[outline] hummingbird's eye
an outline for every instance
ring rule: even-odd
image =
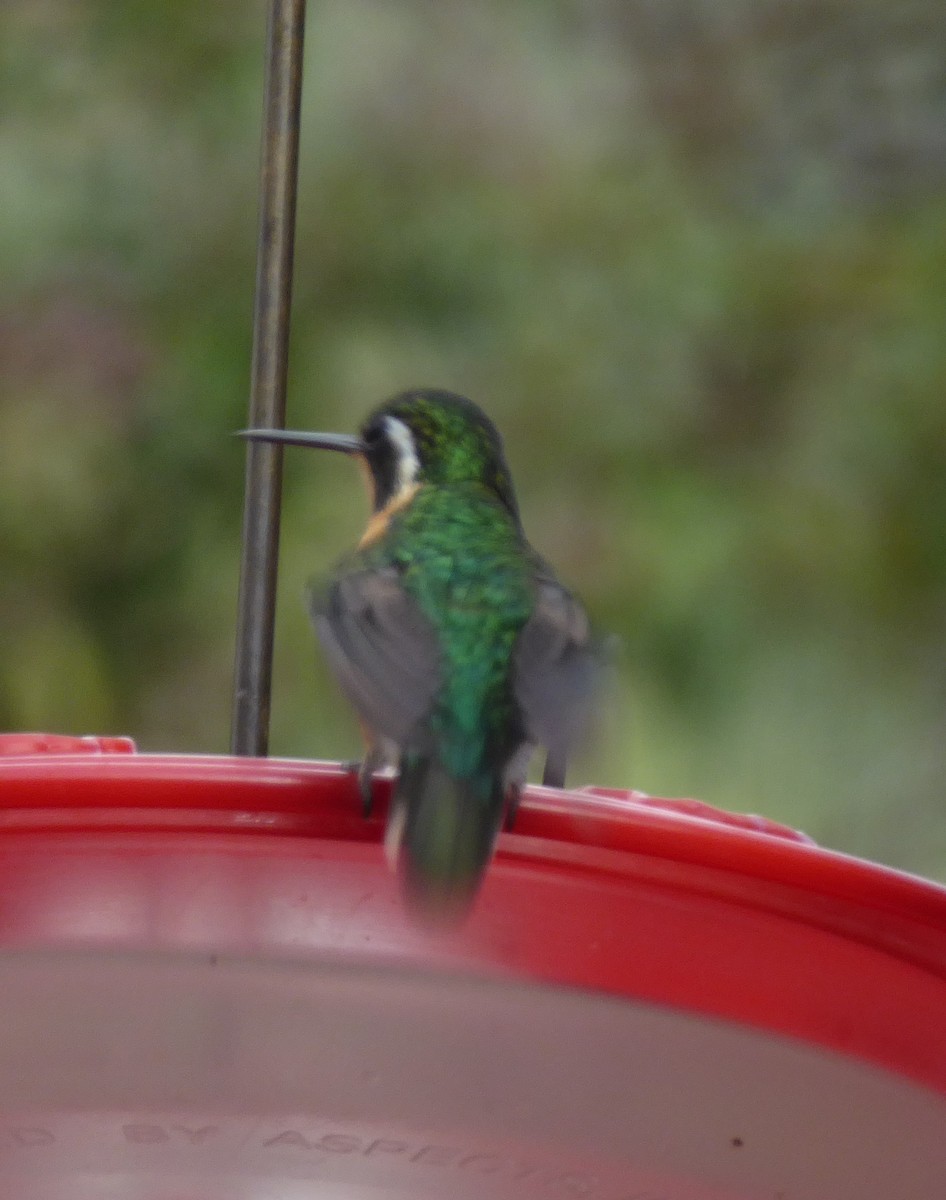
[[[373,421],[362,431],[362,440],[369,449],[376,449],[384,442],[384,429],[380,422]]]

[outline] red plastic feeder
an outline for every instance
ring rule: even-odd
[[[458,932],[432,933],[412,924],[382,857],[382,817],[363,822],[352,779],[330,763],[136,755],[127,739],[28,740],[0,737],[0,1100],[0,1196],[17,1200],[298,1200],[434,1196],[602,1200],[932,1200],[946,1193],[946,889],[823,850],[787,829],[687,802],[656,801],[633,793],[528,791],[514,833],[503,836],[473,916]]]

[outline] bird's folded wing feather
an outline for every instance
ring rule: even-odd
[[[418,740],[440,683],[440,664],[434,630],[414,599],[405,591],[394,568],[365,568],[348,573],[325,588],[312,590],[311,611],[315,628],[332,669],[362,720],[374,733],[390,739],[403,748],[423,749]]]
[[[541,574],[537,580],[536,603],[532,614],[518,636],[514,657],[514,689],[522,711],[529,741],[547,748],[550,754],[545,781],[560,785],[568,753],[590,725],[603,667],[601,651],[593,639],[586,614],[580,603],[550,575]]]

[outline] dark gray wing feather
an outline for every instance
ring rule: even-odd
[[[581,604],[549,574],[542,573],[537,580],[536,603],[532,614],[520,633],[514,653],[514,689],[523,714],[529,741],[548,749],[548,758],[543,782],[551,786],[563,786],[568,753],[588,730],[601,680],[603,662],[600,649],[593,639],[586,614]]]
[[[440,663],[434,631],[414,599],[404,589],[394,568],[354,570],[322,589],[312,589],[311,611],[315,628],[333,672],[364,723],[374,733],[390,739],[403,748],[422,749],[423,725],[440,684]]]

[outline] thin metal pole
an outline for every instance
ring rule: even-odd
[[[259,230],[249,422],[251,427],[284,428],[295,217],[305,0],[271,0],[268,26],[263,139],[261,160]],[[268,746],[282,466],[281,447],[250,442],[247,452],[243,540],[236,639],[231,750],[234,755],[265,756]]]

